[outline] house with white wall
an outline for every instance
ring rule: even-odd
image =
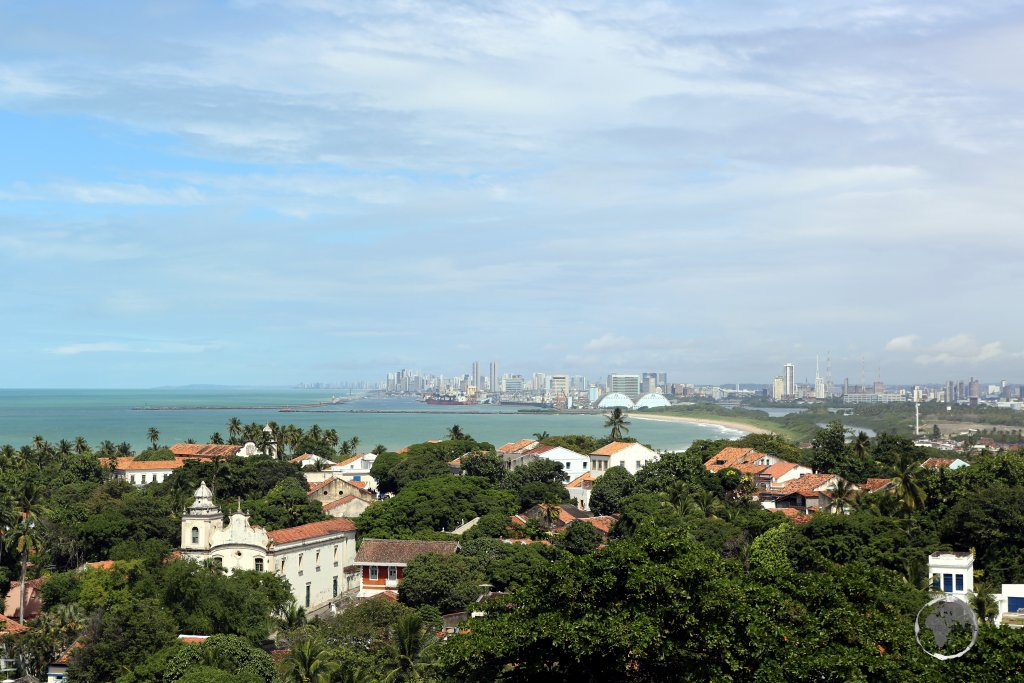
[[[635,442],[612,442],[590,454],[593,468],[595,456],[607,467],[623,467],[632,474],[635,474],[646,465],[659,459],[659,454],[643,445]]]
[[[140,487],[152,483],[161,483],[177,469],[183,466],[186,461],[182,459],[154,461],[139,461],[132,457],[120,457],[116,458],[99,458],[102,466],[111,468],[114,478],[119,479]]]
[[[458,542],[448,541],[393,540],[387,539],[363,539],[354,561],[358,567],[361,581],[358,597],[371,597],[387,591],[396,591],[409,561],[424,554],[453,554],[459,550]]]
[[[269,571],[288,580],[297,603],[308,609],[314,609],[328,603],[341,594],[358,589],[358,577],[354,572],[356,526],[350,520],[340,518],[272,531],[250,523],[249,516],[240,509],[230,515],[228,525],[224,525],[222,510],[213,502],[212,493],[204,481],[195,492],[193,504],[185,510],[181,523],[181,553],[183,557],[197,561],[213,560],[231,574],[235,570]]]

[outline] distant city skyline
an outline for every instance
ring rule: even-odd
[[[1024,6],[1003,0],[967,6],[890,0],[740,3],[381,3],[355,8],[343,3],[65,3],[45,1],[0,4],[0,266],[5,288],[0,300],[0,387],[146,387],[183,384],[288,385],[301,381],[371,380],[400,367],[464,373],[475,359],[479,375],[533,368],[592,377],[655,368],[694,383],[770,382],[792,361],[797,383],[813,379],[814,357],[831,353],[833,383],[881,375],[888,384],[942,383],[952,378],[1024,380],[1024,323],[1017,319],[1013,269],[1023,258],[1024,127],[1019,125],[1024,89]]]

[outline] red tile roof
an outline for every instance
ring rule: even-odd
[[[354,495],[349,494],[332,502],[326,503],[322,506],[324,511],[328,511],[348,503],[357,499]]]
[[[816,495],[818,489],[827,485],[831,480],[839,478],[835,474],[821,473],[815,474],[805,474],[797,479],[786,482],[782,489],[777,493],[780,495],[800,494],[806,497]]]
[[[348,483],[356,487],[361,489],[366,488],[366,482],[362,481],[349,481]]]
[[[893,479],[885,478],[869,478],[862,484],[857,485],[861,490],[869,492],[875,492],[896,484]]]
[[[612,442],[593,452],[591,455],[606,456],[610,456],[619,452],[636,444],[632,442]]]
[[[921,467],[932,469],[937,469],[948,468],[955,460],[951,458],[946,458],[930,457],[921,464]]]
[[[91,569],[110,570],[114,568],[114,560],[102,560],[104,561],[90,562],[85,564],[84,567]]]
[[[429,553],[440,554],[453,554],[457,551],[459,544],[455,541],[432,541],[377,539],[363,539],[357,552],[355,562],[361,564],[385,563],[390,564],[406,564],[410,560],[418,556]]]
[[[743,447],[726,447],[713,456],[705,462],[705,468],[713,473],[730,467],[737,468],[738,465],[751,462],[765,456],[754,449]]]
[[[797,508],[775,508],[770,511],[782,514],[792,520],[794,523],[801,524],[805,523],[811,520],[811,516],[800,512]]]
[[[296,464],[306,459],[311,458],[316,459],[321,458],[317,454],[306,453],[295,457],[289,461]]]
[[[152,470],[177,469],[181,467],[185,464],[184,460],[177,459],[166,461],[136,461],[134,457],[119,457],[114,459],[108,458],[99,458],[101,466],[106,467],[113,463],[114,469],[119,470],[145,471]]]
[[[533,455],[539,455],[554,450],[556,446],[540,444],[528,450],[527,453]]]
[[[203,458],[224,457],[230,457],[236,455],[240,448],[240,446],[228,444],[195,444],[179,443],[170,447],[171,452],[178,456],[190,456]]]
[[[775,464],[770,466],[763,471],[763,473],[769,475],[773,481],[788,473],[793,469],[800,466],[796,464],[784,461],[780,461]]]
[[[29,628],[8,617],[0,613],[0,638],[10,634],[22,633],[29,630]]]
[[[188,644],[200,644],[207,640],[211,636],[203,635],[199,635],[182,634],[178,635],[178,641]]]
[[[523,439],[516,442],[507,443],[497,449],[498,453],[506,454],[513,453],[526,449],[533,445],[539,443],[534,439]]]
[[[565,488],[573,488],[582,486],[586,482],[593,482],[595,479],[591,472],[587,472],[565,485]]]
[[[335,477],[329,477],[323,481],[310,485],[308,492],[310,494],[323,488],[335,480]]]
[[[617,520],[617,518],[611,515],[603,515],[587,518],[582,518],[576,521],[585,522],[593,526],[605,535],[607,535]]]
[[[342,467],[350,464],[362,458],[363,458],[363,454],[357,454],[336,463],[333,467]]]
[[[349,519],[337,518],[325,521],[311,523],[294,527],[267,532],[272,543],[280,544],[320,537],[342,532],[355,532],[355,526]]]

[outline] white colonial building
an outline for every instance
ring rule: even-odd
[[[348,519],[334,519],[269,532],[249,522],[249,516],[240,509],[231,515],[225,527],[221,510],[213,501],[212,493],[204,481],[195,492],[193,504],[184,511],[181,524],[181,556],[198,561],[211,560],[219,564],[229,573],[238,570],[269,571],[289,580],[296,603],[311,610],[324,605],[342,593],[360,588],[355,565],[355,525]]]

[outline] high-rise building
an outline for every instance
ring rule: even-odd
[[[532,389],[535,391],[544,392],[547,388],[547,377],[545,373],[538,372],[533,374],[532,381]]]
[[[488,390],[492,392],[496,392],[499,390],[498,377],[498,365],[497,361],[490,361],[489,383]]]
[[[636,374],[623,374],[615,373],[608,376],[608,384],[607,388],[609,393],[622,393],[634,399],[638,398],[641,393],[641,376]]]
[[[480,377],[479,362],[475,360],[472,365],[471,382],[473,386],[479,389],[480,385]]]
[[[773,379],[772,386],[772,400],[782,400],[785,394],[785,378],[781,376],[777,376]]]
[[[506,375],[502,381],[502,391],[508,393],[513,393],[522,392],[525,387],[525,381],[522,375],[512,374],[514,375]]]
[[[794,364],[790,363],[784,364],[784,394],[788,397],[796,397],[795,369]]]
[[[550,376],[549,385],[549,390],[552,397],[557,397],[561,396],[566,397],[570,395],[570,380],[568,375],[564,374],[554,374]]]
[[[821,376],[818,360],[816,356],[816,367],[814,391],[814,395],[816,399],[821,400],[826,399],[827,395],[825,381]]]

